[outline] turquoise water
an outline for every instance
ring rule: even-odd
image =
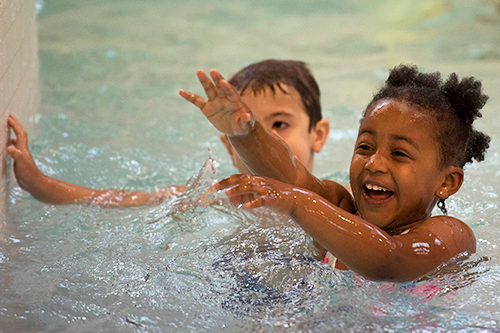
[[[37,129],[30,146],[40,168],[49,175],[88,187],[137,189],[151,191],[158,187],[189,182],[194,186],[184,195],[157,207],[115,209],[75,206],[53,206],[39,203],[15,186],[11,191],[9,211],[0,244],[0,330],[86,332],[90,331],[185,332],[199,331],[278,332],[496,332],[500,331],[499,197],[500,148],[497,127],[499,121],[500,17],[495,2],[474,0],[314,1],[87,1],[40,1],[39,38],[42,106],[39,114],[31,119]],[[324,115],[332,122],[332,132],[322,153],[316,157],[315,172],[318,176],[345,182],[360,113],[390,68],[401,62],[415,63],[424,68],[480,77],[490,99],[477,126],[492,136],[492,144],[485,161],[467,168],[464,187],[447,203],[449,212],[470,224],[478,240],[478,253],[447,274],[433,273],[427,281],[411,284],[372,283],[350,273],[331,270],[308,256],[309,239],[293,222],[265,211],[243,212],[228,205],[222,195],[213,195],[211,206],[197,200],[211,182],[235,172],[214,130],[200,113],[177,95],[179,88],[201,93],[195,70],[217,68],[227,77],[249,63],[269,58],[306,60],[321,87]],[[207,161],[210,149],[214,157],[215,175]]]

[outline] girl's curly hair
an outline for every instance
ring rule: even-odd
[[[363,118],[367,111],[373,104],[382,99],[391,98],[419,106],[436,118],[436,138],[440,144],[441,152],[441,167],[448,165],[454,165],[463,168],[466,163],[472,163],[472,158],[479,162],[483,160],[490,141],[489,136],[474,129],[473,124],[475,119],[482,116],[479,111],[486,103],[488,96],[482,93],[481,82],[472,77],[458,79],[457,74],[452,73],[444,83],[439,72],[423,73],[414,65],[399,65],[392,70],[384,85],[374,96],[364,113]]]

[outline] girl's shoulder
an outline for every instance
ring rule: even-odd
[[[350,191],[349,185],[343,185],[334,181],[325,179],[321,179],[326,193],[323,197],[333,204],[351,213],[355,213],[356,211],[353,197]]]
[[[476,249],[476,240],[472,229],[464,222],[456,218],[449,216],[435,216],[408,226],[410,227],[406,229],[409,229],[405,234],[412,237],[431,240],[436,244],[442,246],[455,255],[465,252],[474,253]]]

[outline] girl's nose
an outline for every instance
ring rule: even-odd
[[[387,171],[387,161],[384,155],[379,152],[375,152],[368,160],[366,164],[366,169],[372,173],[380,172],[382,173],[386,173]]]

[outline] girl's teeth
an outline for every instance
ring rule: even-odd
[[[366,185],[366,186],[368,190],[379,191],[387,191],[389,190],[381,186],[369,184]]]

